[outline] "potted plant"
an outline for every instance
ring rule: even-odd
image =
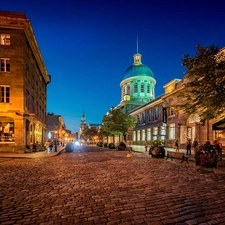
[[[153,156],[154,157],[159,158],[163,158],[165,157],[165,153],[164,142],[163,140],[154,140],[150,142],[149,154]]]

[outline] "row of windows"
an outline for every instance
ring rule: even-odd
[[[123,89],[123,93],[126,94],[130,95],[131,93],[131,86],[129,85],[127,85],[127,93],[125,90],[125,86]],[[141,93],[144,93],[145,91],[145,84],[143,83],[141,83],[140,90]],[[138,93],[138,85],[136,82],[134,85],[134,93]],[[150,86],[148,83],[147,88],[147,93],[150,93]]]
[[[138,124],[144,123],[157,120],[162,120],[163,113],[162,112],[163,107],[162,106],[159,106],[149,109],[146,111],[136,116],[136,120]],[[167,109],[167,112],[168,116],[172,116],[176,114],[176,111],[174,107],[171,107]]]
[[[143,141],[148,140],[146,141],[159,140],[165,140],[166,134],[166,127],[162,126],[158,127],[156,127],[140,130],[134,131],[133,134],[133,141]],[[175,138],[175,123],[173,123],[168,125],[168,139],[170,140],[174,140]]]

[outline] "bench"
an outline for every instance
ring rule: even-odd
[[[171,160],[176,159],[180,159],[182,164],[183,161],[186,161],[188,164],[188,158],[190,158],[184,155],[186,154],[179,152],[177,152],[167,151],[167,156],[166,160],[170,158]]]

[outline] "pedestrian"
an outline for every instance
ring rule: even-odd
[[[194,140],[192,145],[194,150],[195,155],[197,151],[198,142],[196,138],[194,139],[196,140]]]
[[[188,155],[189,151],[191,156],[191,141],[189,138],[186,145],[186,155]]]
[[[175,143],[174,147],[177,153],[178,151],[179,153],[179,143],[177,139],[175,142]]]

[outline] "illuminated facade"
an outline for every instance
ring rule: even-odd
[[[183,111],[175,109],[176,104],[185,100],[177,97],[177,93],[184,88],[184,84],[188,82],[186,78],[180,79],[175,79],[164,85],[164,94],[156,98],[154,92],[154,86],[156,82],[150,69],[141,63],[141,55],[137,53],[134,56],[134,64],[126,70],[123,79],[120,84],[121,90],[121,103],[115,108],[121,108],[123,112],[133,116],[137,122],[136,127],[133,129],[132,140],[133,145],[145,145],[147,141],[149,143],[154,140],[163,140],[166,147],[173,147],[176,140],[178,140],[181,148],[185,148],[186,146],[187,139],[191,139],[192,142],[196,138],[199,143],[204,143],[208,140],[212,143],[215,139],[220,138],[220,140],[225,146],[225,130],[217,125],[221,124],[225,124],[225,120],[221,121],[216,120],[202,121],[199,115],[196,113],[192,115],[185,115]],[[223,48],[218,55],[218,59],[225,56],[221,53],[225,53],[225,48]],[[116,141],[117,143],[120,137],[116,137]]]
[[[23,13],[16,13],[0,11],[0,152],[15,152],[22,153],[26,152],[27,148],[31,149],[34,144],[44,145],[46,138],[46,89],[47,85],[50,81],[50,77],[47,72],[30,22]]]
[[[142,106],[136,109],[129,113],[131,115],[135,118],[137,122],[136,126],[133,131],[133,144],[140,145],[145,145],[145,141],[150,142],[153,140],[163,140],[166,147],[173,147],[176,139],[180,144],[180,148],[186,148],[187,139],[191,139],[192,142],[196,138],[198,142],[204,144],[208,139],[212,144],[215,139],[220,138],[221,142],[225,145],[225,133],[223,128],[214,128],[216,123],[219,121],[213,120],[202,121],[200,117],[197,112],[191,115],[185,115],[182,110],[178,110],[173,107],[184,99],[177,97],[177,93],[184,87],[184,83],[188,81],[184,77],[182,80],[176,79],[173,80],[164,86],[164,94],[149,103]]]

